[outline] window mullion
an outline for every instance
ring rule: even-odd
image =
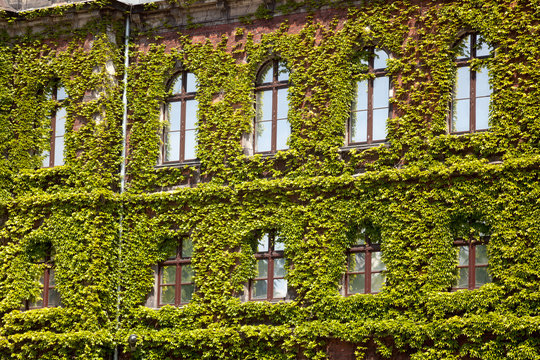
[[[181,263],[177,262],[176,266],[175,283],[175,306],[179,306],[180,305],[181,293],[180,295],[181,290],[180,288],[182,265]]]
[[[368,106],[367,113],[367,130],[366,139],[368,144],[372,144],[373,122],[373,95],[374,79],[369,78],[371,79],[368,79],[368,99],[367,108]]]
[[[44,308],[47,307],[48,307],[48,303],[49,285],[49,273],[50,269],[48,268],[47,267],[44,271],[43,291],[43,298],[42,303]]]
[[[267,298],[270,300],[274,299],[273,298],[273,288],[274,268],[274,258],[272,252],[272,250],[270,250],[270,254],[268,262],[268,288],[267,286],[268,291]]]
[[[471,242],[469,244],[469,289],[474,289],[476,284],[475,283],[476,279],[475,278],[475,260],[476,256],[475,255],[476,249],[475,245]]]
[[[370,292],[371,294],[371,249],[367,247],[366,246],[365,255],[366,253],[365,260],[366,258],[365,267],[365,292],[369,294]]]

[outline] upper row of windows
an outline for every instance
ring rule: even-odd
[[[457,72],[452,102],[449,113],[449,133],[456,134],[480,131],[488,129],[490,95],[492,91],[489,82],[489,70],[485,67],[475,67],[473,59],[483,59],[491,56],[492,48],[478,35],[472,34],[463,38],[460,44],[460,52],[456,60]],[[368,61],[362,63],[367,67],[366,76],[357,82],[346,133],[346,145],[353,146],[368,145],[385,142],[387,135],[387,120],[394,116],[390,101],[392,94],[392,80],[385,69],[389,56],[383,49],[371,49]],[[273,59],[263,65],[258,75],[255,90],[255,106],[256,114],[250,143],[254,153],[270,154],[289,148],[287,144],[291,129],[288,119],[289,105],[288,101],[289,71],[280,59]],[[194,74],[184,71],[176,75],[170,85],[172,95],[167,98],[162,111],[163,120],[167,124],[162,133],[162,147],[159,163],[179,163],[196,160],[198,102],[196,98],[197,80]],[[64,164],[64,139],[66,120],[66,104],[67,95],[63,87],[58,87],[53,92],[52,98],[57,101],[58,105],[51,122],[50,152],[44,154],[43,167],[50,167]]]

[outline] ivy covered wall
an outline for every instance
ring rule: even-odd
[[[122,140],[122,23],[111,15],[77,30],[77,36],[58,31],[47,39],[34,35],[22,37],[4,36],[0,53],[0,131],[2,151],[2,222],[0,248],[0,359],[110,359],[116,345],[121,359],[331,359],[330,343],[346,344],[358,359],[368,357],[427,359],[540,359],[540,243],[539,164],[540,47],[538,1],[372,1],[363,5],[343,3],[278,3],[276,16],[267,10],[212,29],[193,25],[191,29],[149,25],[142,11],[131,38],[128,86],[127,188],[119,193]],[[393,54],[387,65],[393,82],[395,117],[388,121],[388,144],[366,149],[341,150],[355,86],[363,71],[360,61],[374,45]],[[478,33],[497,48],[493,56],[473,65],[489,67],[492,88],[489,131],[457,136],[447,134],[448,111],[454,85],[458,39],[465,33]],[[270,157],[244,155],[242,137],[253,130],[253,84],[262,63],[276,55],[285,61],[290,71],[290,149]],[[168,93],[167,82],[179,68],[194,72],[198,79],[198,166],[156,168],[163,124],[160,107]],[[261,231],[278,229],[285,239],[289,286],[296,296],[289,302],[241,302],[236,296],[255,273],[254,246]],[[181,235],[193,239],[196,293],[189,306],[153,309],[143,306],[156,281],[151,267],[164,260]],[[378,230],[386,268],[386,284],[379,294],[340,295],[348,248],[354,243],[357,230],[366,225]],[[490,230],[489,267],[494,282],[475,290],[449,291],[457,278],[455,238],[479,235],[462,224],[485,223]],[[65,166],[38,170],[48,143],[49,118],[56,104],[46,96],[60,80],[69,94]],[[45,266],[38,260],[52,254],[63,307],[21,311],[23,302],[41,294],[37,278]],[[133,351],[126,342],[131,333],[139,337]]]

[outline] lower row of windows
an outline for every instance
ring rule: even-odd
[[[288,290],[286,260],[284,256],[284,240],[275,232],[270,232],[263,235],[257,244],[255,277],[249,281],[246,292],[238,297],[252,301],[273,301],[286,299]],[[194,272],[191,262],[193,244],[190,238],[183,238],[167,260],[157,266],[157,292],[149,297],[147,304],[152,307],[168,305],[180,306],[189,303],[195,291]],[[364,236],[360,236],[355,244],[347,252],[347,269],[343,281],[343,294],[347,296],[358,294],[374,294],[380,291],[385,282],[385,266],[379,244],[368,239]],[[488,256],[486,244],[481,242],[456,241],[454,245],[459,248],[457,258],[458,278],[452,290],[465,289],[475,289],[492,281],[488,269]],[[41,300],[26,302],[25,309],[60,306],[60,296],[55,287],[54,269],[48,266],[39,280],[43,287]]]

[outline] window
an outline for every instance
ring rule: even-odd
[[[492,50],[490,46],[484,41],[480,35],[472,34],[463,38],[460,44],[461,50],[456,60],[457,70],[457,75],[455,84],[454,97],[452,105],[450,128],[450,133],[464,133],[485,130],[489,128],[489,110],[490,96],[492,92],[489,82],[489,71],[485,66],[475,67],[474,70],[472,65],[476,59],[485,59],[491,55]]]
[[[345,276],[345,295],[347,296],[359,293],[363,293],[367,294],[374,293],[378,293],[381,289],[385,281],[385,275],[383,271],[386,270],[385,264],[383,263],[380,245],[367,235],[365,230],[361,230],[357,239],[356,244],[347,251],[347,270]]]
[[[50,167],[59,166],[64,164],[64,140],[67,114],[66,109],[68,95],[67,94],[64,87],[58,85],[53,90],[51,99],[56,102],[56,108],[51,119],[50,146],[50,151],[44,151],[43,157],[42,167]]]
[[[458,278],[453,289],[476,289],[483,285],[492,281],[489,273],[488,264],[488,260],[487,243],[489,239],[489,229],[486,223],[470,221],[456,228],[454,245],[458,248],[457,255],[457,266]]]
[[[25,306],[27,310],[50,307],[56,307],[61,306],[60,295],[56,289],[55,278],[55,273],[50,257],[47,257],[45,261],[41,262],[46,265],[43,273],[40,278],[39,281],[43,288],[41,296],[41,300],[27,301],[26,302]]]
[[[194,272],[191,264],[191,260],[193,249],[193,244],[190,238],[187,237],[180,240],[168,259],[159,265],[158,270],[158,306],[169,305],[181,306],[189,303],[194,292],[194,284],[193,280]]]
[[[291,131],[290,125],[288,119],[288,112],[289,106],[288,102],[289,72],[282,61],[274,59],[264,65],[259,74],[255,91],[256,99],[256,115],[254,127],[254,148],[256,153],[274,153],[280,150],[284,150],[288,149],[287,141]]]
[[[287,296],[287,281],[285,277],[287,273],[284,255],[284,243],[275,230],[264,234],[259,240],[257,246],[257,251],[255,255],[256,261],[256,277],[249,282],[249,300],[267,300],[269,301],[283,299]]]
[[[185,162],[196,159],[197,131],[196,127],[198,103],[196,99],[197,80],[194,74],[184,71],[177,75],[171,85],[172,95],[167,98],[164,108],[164,118],[167,123],[163,133],[163,145],[161,163]]]
[[[353,101],[349,123],[348,134],[348,145],[366,144],[370,144],[386,140],[386,124],[387,120],[390,116],[390,78],[387,74],[386,69],[386,63],[389,56],[384,50],[378,49],[371,49],[369,59],[366,64],[368,69],[369,78],[365,76],[356,85],[356,93]]]

